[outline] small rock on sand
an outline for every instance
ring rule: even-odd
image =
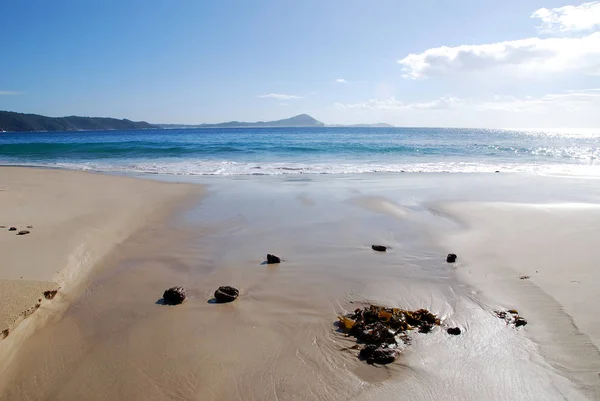
[[[281,262],[281,260],[278,256],[270,254],[267,254],[267,264],[277,264]]]
[[[375,251],[381,252],[385,252],[387,251],[387,247],[382,245],[372,245],[371,249],[372,248]]]
[[[182,286],[178,286],[167,289],[163,294],[163,299],[166,305],[178,305],[182,303],[186,299],[187,295],[186,291]]]
[[[215,291],[214,296],[218,303],[226,303],[234,301],[239,295],[239,290],[233,287],[229,286],[221,286]]]
[[[456,260],[458,255],[450,253],[452,254],[448,254],[446,260],[449,263],[454,263]]]
[[[46,292],[45,290],[43,294],[46,299],[53,299],[57,293],[59,291],[57,290],[47,290]]]
[[[447,329],[447,333],[451,335],[460,335],[461,333],[461,329],[459,327],[455,327],[453,328],[449,328]]]
[[[26,230],[22,230],[18,232],[17,235],[26,235],[30,233],[30,231]]]
[[[7,230],[10,231],[16,231],[17,229],[17,228],[13,226],[14,227],[11,227]]]

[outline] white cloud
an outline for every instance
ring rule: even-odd
[[[532,13],[531,18],[540,19],[542,23],[538,28],[543,32],[571,32],[590,31],[600,26],[600,1],[593,1],[576,6],[570,5],[562,7],[549,9],[547,8],[541,8]]]
[[[404,77],[411,79],[420,79],[435,76],[448,75],[457,73],[497,69],[504,69],[508,72],[528,75],[561,72],[570,70],[585,73],[596,73],[600,68],[600,32],[596,32],[589,35],[575,38],[532,38],[477,45],[464,45],[452,47],[444,46],[430,49],[418,54],[411,54],[398,61],[403,67]]]
[[[262,98],[268,98],[272,99],[285,100],[300,99],[303,97],[292,95],[282,94],[270,93],[272,94],[260,95],[257,97]]]
[[[347,84],[348,82],[348,81],[342,78],[337,78],[335,82],[342,84]]]
[[[16,95],[20,94],[20,92],[10,91],[0,91],[0,95]]]

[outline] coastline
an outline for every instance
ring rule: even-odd
[[[186,199],[194,195],[200,196],[204,188],[191,184],[165,183],[147,180],[74,171],[2,166],[0,170],[0,226],[0,249],[3,260],[0,272],[0,302],[2,309],[0,316],[0,372],[4,371],[22,342],[46,321],[59,317],[61,311],[77,296],[80,286],[95,266],[121,243],[141,228],[164,217]],[[20,230],[28,230],[28,234],[16,235]],[[9,227],[16,227],[17,231],[9,231]]]

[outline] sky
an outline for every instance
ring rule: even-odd
[[[253,1],[133,0],[28,0],[0,2],[0,110],[56,116],[76,115],[124,118],[160,123],[199,124],[234,120],[243,121],[273,120],[306,113],[327,124],[388,123],[400,126],[426,126],[505,128],[600,128],[600,2],[528,1],[436,0],[409,1],[393,0],[257,0]]]

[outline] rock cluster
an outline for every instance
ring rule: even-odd
[[[457,258],[457,255],[455,254],[448,254],[446,259],[447,263],[455,263]]]
[[[167,289],[163,294],[163,299],[165,304],[170,305],[178,305],[182,303],[186,299],[187,295],[186,291],[182,286],[177,286]]]
[[[375,363],[384,364],[393,362],[401,351],[400,345],[404,345],[410,342],[406,331],[416,329],[423,333],[427,333],[435,326],[440,324],[440,320],[433,314],[425,309],[412,311],[396,308],[387,308],[374,305],[361,309],[357,309],[353,312],[339,317],[339,326],[350,336],[355,337],[358,343],[366,344],[359,353],[359,358],[370,364]]]
[[[58,291],[59,290],[47,290],[46,292],[45,290],[43,294],[46,299],[53,299],[56,295]]]

